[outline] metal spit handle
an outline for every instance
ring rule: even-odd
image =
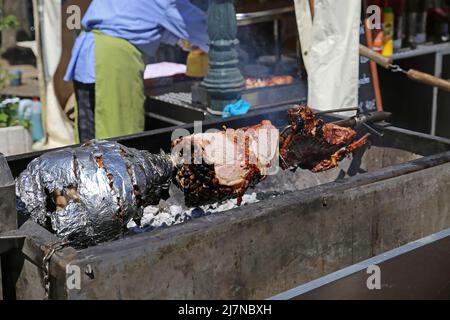
[[[394,65],[392,59],[391,59],[380,54],[363,45],[360,45],[360,55],[364,56],[375,62],[379,65],[386,69],[390,70],[394,72],[401,72],[406,74],[408,78],[414,81],[419,82],[423,84],[435,87],[445,91],[450,92],[450,81],[445,80],[423,72],[412,69],[408,71],[403,70],[400,66]]]
[[[425,73],[412,69],[411,69],[405,74],[412,80],[417,81],[431,86],[436,87],[444,91],[450,92],[450,82],[446,80],[439,78],[429,74]]]
[[[386,57],[380,54],[361,44],[359,50],[361,55],[375,62],[379,65],[386,69],[390,69],[393,64],[392,58]]]
[[[340,126],[345,127],[357,128],[364,124],[370,124],[380,122],[387,120],[391,117],[392,114],[388,112],[375,112],[358,114],[357,116],[347,119],[335,122],[333,123]]]

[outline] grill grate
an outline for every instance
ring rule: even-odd
[[[153,97],[153,99],[172,104],[182,106],[192,107],[192,94],[189,92],[180,92],[176,93],[172,92],[171,93],[167,93],[162,95]]]

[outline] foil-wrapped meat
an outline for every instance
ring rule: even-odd
[[[272,125],[270,121],[263,121],[261,124],[236,130],[232,129],[196,134],[173,141],[172,145],[173,149],[172,154],[178,157],[175,178],[176,185],[184,192],[186,205],[191,206],[204,205],[236,198],[239,205],[246,190],[259,182],[268,175],[276,173],[278,166],[279,153],[278,152],[279,130]]]
[[[355,150],[363,146],[367,143],[369,135],[367,134],[357,139],[357,132],[350,128],[344,127],[331,123],[326,123],[316,115],[313,111],[306,106],[300,106],[289,110],[288,115],[290,126],[286,132],[283,132],[280,138],[280,147],[281,165],[283,169],[298,168],[310,170],[313,172],[319,172],[328,170],[337,166],[338,162],[343,159]]]
[[[32,161],[16,180],[16,191],[19,211],[29,216],[35,221],[51,230],[59,237],[73,242],[74,246],[86,246],[114,239],[120,236],[129,221],[134,218],[138,223],[145,206],[158,204],[161,198],[167,199],[173,171],[173,164],[170,156],[163,153],[156,155],[126,147],[115,142],[99,141],[92,141],[77,148],[69,148],[47,153]]]

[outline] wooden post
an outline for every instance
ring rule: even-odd
[[[314,0],[309,0],[310,7],[311,13],[311,17],[314,18],[314,12],[315,14],[314,7]]]
[[[2,33],[2,43],[1,48],[3,52],[7,50],[16,46],[18,32],[20,31],[29,37],[31,36],[31,33],[29,20],[27,2],[22,0],[2,0],[2,9],[3,17],[10,15],[15,15],[19,23],[19,28],[3,30]]]
[[[381,91],[379,82],[379,78],[377,66],[374,61],[370,61],[370,65],[372,78],[373,87],[375,96],[377,111],[383,111],[383,105]],[[372,50],[373,41],[373,37],[372,30],[368,27],[367,18],[365,13],[368,6],[367,0],[363,0],[363,4],[362,2],[364,12],[363,19],[367,43],[367,46]]]

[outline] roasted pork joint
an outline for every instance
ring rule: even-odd
[[[175,176],[175,184],[184,192],[186,205],[191,206],[204,205],[227,200],[235,197],[239,205],[247,188],[254,186],[268,175],[275,174],[278,168],[278,161],[279,131],[268,121],[264,121],[259,125],[236,130],[230,129],[219,131],[196,134],[173,141],[173,150],[172,155],[176,156],[177,170]]]
[[[365,135],[357,139],[357,132],[350,128],[344,127],[331,123],[326,123],[321,119],[310,109],[306,106],[300,106],[289,110],[288,115],[290,126],[280,137],[280,147],[281,165],[283,169],[296,168],[306,169],[315,172],[325,171],[336,167],[338,163],[355,150],[363,146],[367,143],[369,135]]]

